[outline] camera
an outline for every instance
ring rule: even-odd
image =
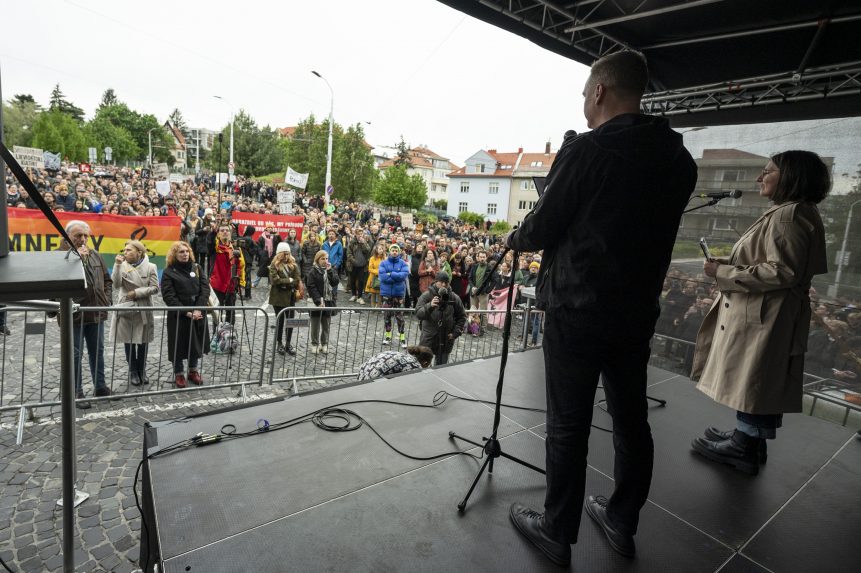
[[[437,294],[439,298],[441,303],[443,304],[449,301],[451,294],[450,288],[444,287],[438,289]]]
[[[232,252],[232,256],[235,258],[239,258],[241,254],[241,251],[238,249],[234,249]]]

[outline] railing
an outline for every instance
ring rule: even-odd
[[[328,345],[328,353],[311,353],[309,314],[316,307],[302,306],[282,310],[282,316],[295,315],[285,326],[293,329],[292,343],[296,350],[296,355],[278,354],[278,339],[271,334],[277,323],[264,307],[154,307],[81,307],[80,312],[107,312],[102,341],[103,354],[96,367],[103,369],[105,385],[110,391],[110,396],[93,396],[95,385],[89,366],[89,351],[84,341],[80,343],[80,373],[83,390],[89,395],[76,401],[99,402],[238,387],[244,399],[247,385],[290,383],[293,395],[300,392],[300,382],[313,389],[315,381],[328,385],[355,379],[360,364],[385,349],[401,349],[397,320],[392,318],[392,341],[390,346],[383,345],[385,315],[394,315],[395,309],[371,308],[333,308]],[[35,409],[60,405],[59,327],[47,312],[30,308],[7,307],[6,321],[16,332],[0,339],[0,411],[18,411],[18,444],[22,441],[25,420],[33,418]],[[235,312],[234,331],[237,343],[236,351],[225,353],[211,351],[203,355],[198,366],[205,383],[199,386],[188,383],[186,388],[176,388],[173,365],[168,358],[168,313],[204,311],[210,338],[216,337],[216,314]],[[150,384],[133,386],[123,342],[116,340],[116,330],[109,327],[116,313],[152,312],[154,325],[153,341],[148,344],[145,372]],[[480,316],[483,327],[480,334],[465,333],[458,338],[449,357],[449,364],[501,354],[504,310],[467,311],[467,317]],[[527,308],[513,311],[511,351],[540,343],[543,314]],[[414,345],[420,342],[421,328],[413,309],[397,309],[403,316],[406,345]],[[75,324],[76,334],[83,340],[84,326]],[[189,340],[179,340],[176,345],[187,344]]]

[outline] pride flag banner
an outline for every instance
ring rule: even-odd
[[[69,221],[80,220],[85,222],[91,227],[91,238],[89,246],[101,254],[108,268],[112,268],[116,255],[122,251],[126,241],[133,239],[141,241],[147,250],[150,261],[156,264],[160,271],[164,269],[166,255],[172,243],[179,240],[181,221],[177,216],[160,216],[152,217],[83,213],[55,212],[56,216],[64,227]],[[20,252],[59,250],[63,238],[38,209],[8,208],[8,222],[10,250]]]

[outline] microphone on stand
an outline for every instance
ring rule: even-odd
[[[718,192],[706,193],[702,193],[695,196],[699,198],[710,199],[719,199],[731,198],[736,199],[741,197],[743,192],[740,190],[736,189],[731,191]]]

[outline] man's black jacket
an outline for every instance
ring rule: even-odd
[[[537,289],[538,306],[549,310],[564,308],[592,311],[600,315],[624,317],[653,326],[659,312],[658,301],[683,210],[696,185],[697,169],[679,134],[671,130],[666,119],[637,114],[621,114],[592,131],[565,139],[547,176],[545,192],[537,204],[535,210],[509,238],[509,245],[521,252],[544,250]]]

